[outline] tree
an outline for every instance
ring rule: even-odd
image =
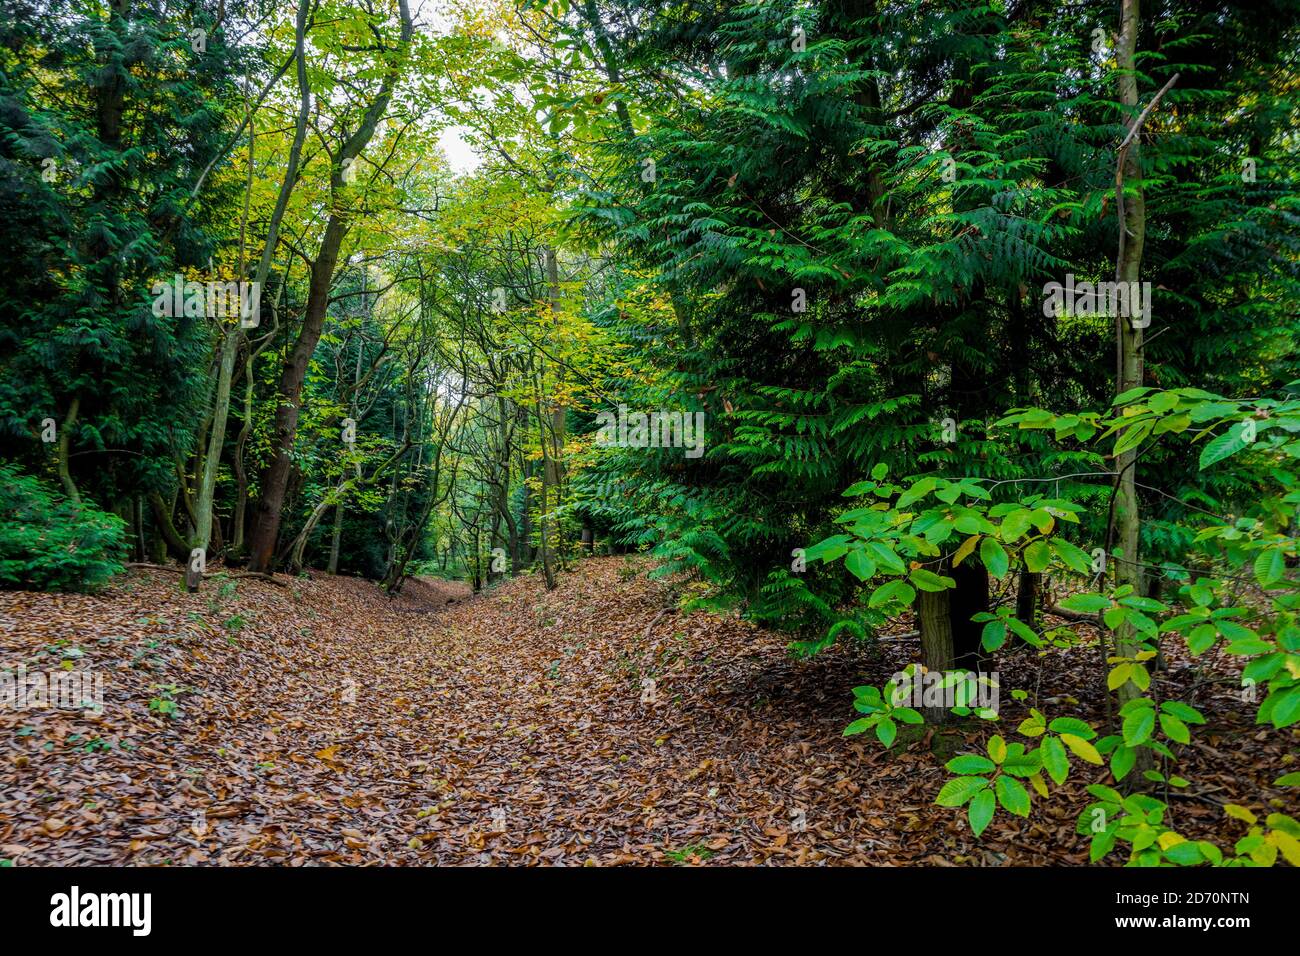
[[[297,429],[301,392],[308,366],[322,330],[340,250],[356,213],[352,198],[353,169],[378,128],[403,69],[414,30],[407,0],[399,0],[400,24],[397,41],[392,47],[381,41],[373,48],[385,65],[377,89],[370,100],[361,107],[359,116],[353,111],[344,111],[333,134],[334,146],[325,145],[330,161],[329,212],[315,257],[310,260],[310,282],[303,321],[293,346],[283,362],[278,393],[275,428],[276,445],[273,459],[262,477],[255,529],[251,543],[249,565],[251,570],[266,571],[272,567]]]

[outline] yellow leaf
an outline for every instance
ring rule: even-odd
[[[1159,837],[1157,841],[1162,850],[1166,850],[1181,843],[1186,842],[1185,838],[1173,832],[1166,832]]]
[[[1030,717],[1024,719],[1017,729],[1017,732],[1023,735],[1033,737],[1044,733],[1046,728],[1044,724],[1036,717]]]
[[[1102,765],[1104,760],[1093,745],[1079,736],[1067,733],[1059,735],[1062,742],[1081,759],[1096,765]]]
[[[1132,664],[1128,663],[1122,663],[1112,669],[1109,674],[1107,681],[1108,689],[1114,690],[1120,687],[1128,681],[1132,668]]]
[[[1241,820],[1249,824],[1254,824],[1257,819],[1254,813],[1239,805],[1233,804],[1225,804],[1224,809],[1228,816],[1237,819]]]
[[[1029,779],[1035,791],[1045,798],[1049,796],[1048,790],[1042,777],[1041,773],[1034,773]]]
[[[954,554],[952,564],[954,567],[959,565],[968,556],[973,552],[981,537],[978,533],[967,538]]]
[[[1271,835],[1274,842],[1278,847],[1285,859],[1293,866],[1300,867],[1300,841],[1286,831],[1280,830],[1274,830]]]

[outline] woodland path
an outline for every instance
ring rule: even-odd
[[[874,740],[840,736],[853,715],[851,687],[868,679],[882,684],[910,652],[903,642],[837,647],[809,661],[791,658],[783,638],[736,619],[672,611],[667,587],[644,579],[645,563],[615,557],[586,560],[547,594],[538,576],[525,576],[470,600],[463,586],[415,580],[392,602],[363,580],[322,576],[277,587],[257,580],[208,578],[199,595],[183,594],[174,575],[137,570],[100,596],[0,594],[0,646],[5,664],[22,659],[31,671],[67,661],[105,673],[106,712],[0,711],[0,857],[19,864],[410,864],[824,863],[988,865],[1086,860],[1086,840],[1073,832],[1078,806],[1049,801],[1031,821],[1009,820],[973,842],[962,815],[931,804],[947,774],[921,740],[887,754]],[[150,710],[168,698],[178,705],[173,717]]]

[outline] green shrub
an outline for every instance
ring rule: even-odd
[[[0,465],[0,588],[51,591],[92,591],[124,568],[118,561],[126,548],[123,520],[86,504],[76,504],[35,477],[21,473],[15,465]]]

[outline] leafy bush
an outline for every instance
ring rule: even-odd
[[[33,477],[21,473],[15,465],[0,465],[0,588],[51,591],[92,591],[122,569],[119,559],[125,548],[124,522],[118,517],[72,501]]]
[[[1101,731],[1076,716],[1050,717],[1035,706],[1015,730],[1022,743],[994,734],[979,752],[959,755],[944,765],[953,774],[936,794],[937,805],[965,809],[971,832],[979,838],[1000,808],[1013,816],[1030,817],[1034,796],[1046,799],[1068,779],[1074,760],[1108,768],[1117,788],[1099,782],[1086,786],[1092,801],[1077,818],[1076,833],[1090,837],[1090,859],[1095,862],[1117,850],[1130,866],[1273,866],[1279,859],[1300,867],[1300,820],[1272,809],[1283,805],[1265,795],[1254,796],[1254,808],[1227,802],[1225,830],[1219,840],[1194,840],[1179,832],[1169,793],[1192,784],[1172,769],[1206,716],[1186,701],[1165,698],[1151,671],[1162,641],[1181,640],[1193,658],[1217,648],[1241,662],[1241,701],[1256,710],[1255,724],[1292,734],[1300,719],[1300,581],[1293,571],[1300,548],[1294,513],[1300,501],[1300,399],[1230,399],[1195,388],[1160,390],[1142,387],[1118,395],[1110,411],[1055,414],[1039,408],[1015,411],[997,424],[1055,432],[1057,442],[1114,439],[1114,453],[1164,442],[1199,444],[1199,468],[1232,468],[1235,484],[1250,491],[1225,517],[1204,509],[1185,521],[1191,537],[1184,565],[1167,561],[1160,569],[1182,585],[1168,603],[1136,593],[1134,585],[1106,578],[1124,556],[1120,549],[1088,551],[1062,536],[1080,527],[1081,504],[1037,495],[992,505],[989,481],[920,476],[905,486],[888,483],[883,463],[843,494],[866,503],[838,516],[846,531],[805,548],[805,560],[842,566],[869,590],[865,602],[895,618],[912,607],[921,592],[955,588],[954,579],[923,566],[945,569],[978,560],[995,579],[1019,570],[1081,580],[1083,588],[1061,602],[1061,609],[1090,617],[1106,633],[1106,688],[1121,695],[1114,725]],[[872,731],[886,748],[896,740],[896,721],[923,723],[927,718],[906,705],[917,675],[910,668],[882,687],[854,687],[854,709],[865,715],[846,726],[845,737]],[[983,624],[982,649],[993,654],[1013,636],[1043,651],[1080,641],[1068,626],[1041,633],[1003,607],[970,618]],[[1300,773],[1288,772],[1273,779],[1273,787],[1300,787]],[[999,715],[961,706],[951,712],[997,720]],[[1015,688],[1012,697],[1038,705],[1038,693]],[[944,686],[956,686],[961,671],[945,671]]]

